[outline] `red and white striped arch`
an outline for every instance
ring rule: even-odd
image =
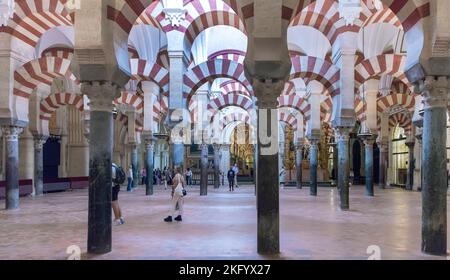
[[[237,63],[243,64],[245,59],[246,53],[246,52],[240,50],[226,49],[228,50],[223,50],[212,54],[208,56],[208,60],[221,59],[229,60],[239,62]]]
[[[333,45],[339,34],[346,32],[359,32],[361,27],[377,23],[388,23],[403,29],[407,33],[423,18],[430,15],[430,5],[428,0],[411,1],[403,0],[383,0],[384,4],[384,9],[378,12],[372,5],[368,5],[370,0],[362,0],[363,8],[360,18],[356,20],[354,25],[350,26],[346,26],[343,20],[339,15],[337,1],[331,0],[314,1],[308,0],[300,0],[297,6],[296,15],[291,22],[291,26],[303,25],[312,27],[323,33]]]
[[[238,82],[235,80],[228,80],[220,85],[221,91],[224,93],[222,94],[237,93],[242,94],[246,96],[251,97],[252,96],[244,85],[239,82]]]
[[[412,120],[410,116],[402,112],[397,112],[399,113],[394,114],[389,117],[389,128],[392,129],[396,127],[397,125],[404,129],[406,133],[410,132],[412,129]]]
[[[324,86],[325,90],[329,91],[332,97],[340,94],[340,89],[339,85],[340,79],[340,69],[336,66],[324,60],[315,57],[303,56],[297,56],[291,59],[292,63],[292,67],[291,71],[290,80],[301,78],[308,82],[312,80],[319,82]]]
[[[48,97],[41,101],[40,106],[40,114],[39,118],[44,121],[49,121],[53,113],[57,111],[60,107],[68,105],[72,105],[81,112],[85,111],[84,110],[84,101],[82,96],[71,93],[56,93],[48,96]]]
[[[71,61],[69,60],[56,57],[43,57],[29,62],[25,64],[14,73],[14,78],[15,82],[14,87],[14,95],[23,98],[28,99],[36,87],[40,84],[44,84],[51,86],[55,77],[62,77],[74,81],[78,83],[77,79],[71,71],[70,68]]]
[[[45,49],[47,50],[43,51],[41,56],[48,57],[56,57],[69,60],[72,60],[74,55],[74,50],[70,48],[56,47],[52,47],[54,48]]]
[[[395,80],[392,84],[392,91],[393,93],[402,94],[411,94],[413,93],[412,88],[413,86],[410,84],[405,84],[404,80],[406,79],[407,82],[407,80],[406,75],[400,75],[405,77],[404,78],[402,81],[402,77],[399,77],[401,78]]]
[[[162,6],[160,1],[155,1],[148,6],[139,16],[134,23],[134,25],[149,25],[159,29],[164,30],[162,26],[162,23],[165,18],[163,11],[163,6]],[[135,10],[138,12],[140,9]]]
[[[254,106],[252,99],[249,98],[243,95],[234,93],[230,93],[230,94],[218,96],[218,97],[210,101],[208,105],[208,110],[213,114],[225,108],[230,106],[234,106],[242,108],[244,110],[248,111],[253,109],[253,104]]]
[[[414,111],[415,107],[415,96],[413,95],[401,94],[394,94],[396,93],[379,98],[377,104],[377,111],[380,113],[385,113],[390,111],[392,107],[399,106],[404,108],[411,112]]]
[[[185,8],[187,11],[185,25],[179,29],[184,30],[188,46],[191,46],[197,36],[203,31],[210,27],[220,25],[224,25],[233,27],[239,30],[245,34],[247,34],[243,23],[240,18],[233,9],[221,0],[194,0],[185,2]]]
[[[137,114],[142,114],[143,112],[144,106],[144,102],[142,97],[135,94],[132,94],[125,91],[123,91],[120,97],[115,99],[114,102],[115,105],[124,104],[129,105],[135,108]]]
[[[289,81],[290,82],[286,82],[283,90],[281,94],[281,96],[286,95],[296,94],[295,93],[295,85],[294,83]]]
[[[65,5],[68,0],[16,0],[15,13],[10,25],[1,29],[6,32],[9,33],[30,46],[35,47],[44,33],[52,28],[60,26],[72,26],[73,24],[71,16],[69,11]]]
[[[355,98],[355,106],[354,104],[356,117],[360,122],[363,122],[367,120],[366,114],[365,113],[367,109],[367,104],[364,103],[364,102],[359,95],[356,95]]]
[[[282,109],[283,108],[290,108],[294,109],[298,111],[304,116],[304,120],[306,121],[310,119],[310,111],[311,107],[308,103],[304,98],[294,94],[292,95],[284,95],[279,97],[278,100],[278,108]]]
[[[162,90],[164,94],[168,94],[169,90],[169,74],[168,70],[157,64],[140,59],[130,59],[131,78],[137,80],[152,81],[159,85]]]
[[[331,120],[333,108],[333,102],[331,96],[327,95],[326,99],[321,103],[321,120],[326,123],[331,123]]]
[[[234,112],[223,117],[220,121],[219,126],[223,129],[232,123],[237,122],[243,123],[245,124],[252,125],[250,116],[251,115],[238,112]]]
[[[158,54],[157,61],[158,64],[168,70],[170,69],[170,62],[169,55],[167,49],[167,47],[165,47],[161,49]]]
[[[184,76],[183,94],[185,98],[189,99],[191,95],[195,93],[197,89],[201,86],[206,82],[218,78],[228,78],[233,79],[242,84],[247,90],[250,94],[254,94],[250,83],[245,76],[244,69],[243,65],[233,61],[225,60],[214,60],[202,63],[189,70]]]
[[[400,21],[402,25],[405,32],[409,31],[422,19],[430,15],[430,5],[429,0],[407,0],[409,1],[401,0],[383,0],[384,5],[390,9],[397,17]]]
[[[153,114],[153,120],[156,122],[161,122],[168,114],[169,110],[168,101],[168,97],[162,95],[158,97],[154,96],[157,99],[154,101]]]
[[[291,112],[281,110],[278,115],[279,119],[279,122],[282,122],[287,124],[291,126],[294,131],[297,131],[298,127],[298,121],[296,116]]]
[[[403,73],[406,61],[406,56],[402,55],[390,54],[379,55],[379,56],[364,60],[355,67],[355,84],[357,89],[365,82],[373,78],[383,75],[390,75],[397,78],[404,74]]]
[[[120,123],[128,130],[128,117],[127,115],[120,112],[119,112],[118,116],[116,120]],[[143,131],[143,123],[142,119],[138,118],[135,121],[135,132],[137,132],[139,133]]]
[[[366,21],[363,26],[368,26],[373,24],[382,23],[390,24],[396,27],[403,29],[403,27],[400,21],[397,17],[395,13],[391,10],[385,7],[385,8],[379,11],[374,11],[374,12]]]

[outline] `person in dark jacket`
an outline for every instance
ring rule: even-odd
[[[232,167],[228,172],[227,175],[228,180],[229,184],[229,188],[230,192],[234,191],[235,174],[234,170],[233,169]]]

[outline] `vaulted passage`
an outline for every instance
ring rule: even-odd
[[[368,246],[379,246],[383,258],[398,259],[446,258],[448,249],[448,174],[450,158],[449,113],[450,41],[448,35],[450,2],[446,0],[279,0],[152,0],[107,1],[11,0],[0,3],[0,82],[0,199],[5,208],[0,210],[0,259],[64,259],[67,247],[79,248],[83,258],[105,259],[216,258],[367,259]],[[178,250],[163,240],[167,235],[176,239],[180,233],[191,247]]]

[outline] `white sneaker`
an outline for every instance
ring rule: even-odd
[[[124,218],[122,217],[121,216],[120,220],[122,224],[125,224]]]
[[[123,225],[123,221],[120,219],[118,219],[114,221],[114,225],[119,226],[119,225]]]

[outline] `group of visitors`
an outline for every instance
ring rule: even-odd
[[[184,201],[184,196],[186,196],[186,186],[192,185],[193,171],[189,168],[185,171],[183,176],[182,171],[180,167],[176,167],[174,171],[165,167],[163,171],[159,169],[154,169],[153,179],[154,183],[158,185],[164,184],[164,188],[166,191],[169,184],[172,188],[171,195],[172,196],[169,216],[164,219],[164,221],[169,223],[174,221],[181,222],[183,213]],[[125,183],[125,176],[128,180],[127,185],[127,191],[132,191],[133,183],[133,169],[131,165],[126,173],[121,167],[113,163],[112,166],[112,208],[114,215],[114,225],[123,225],[125,222],[118,200],[118,193],[119,195],[121,185]],[[235,187],[239,188],[237,181],[237,177],[239,170],[237,163],[227,172],[227,177],[229,184],[229,191],[234,192]],[[145,184],[148,179],[145,168],[141,172],[142,180],[142,184]]]

